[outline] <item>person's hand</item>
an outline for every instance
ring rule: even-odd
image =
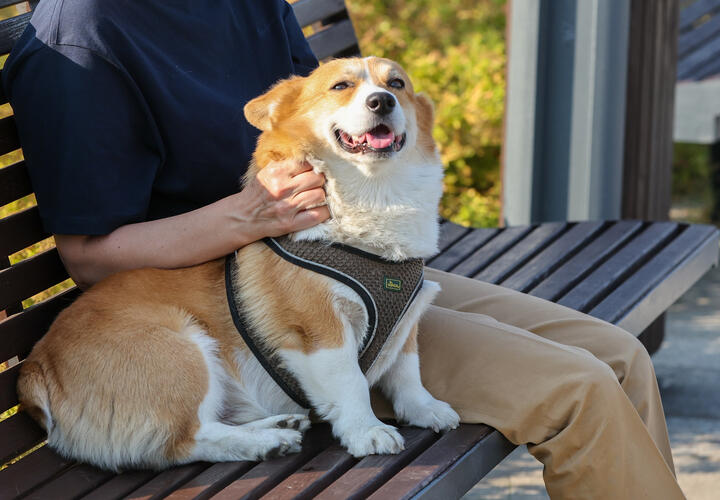
[[[324,185],[325,181],[324,175],[315,173],[309,163],[303,162],[284,161],[271,163],[261,169],[255,178],[250,181],[238,195],[242,200],[241,210],[245,213],[245,220],[258,228],[260,238],[267,236],[278,236],[308,228],[327,220],[331,216],[325,201]]]

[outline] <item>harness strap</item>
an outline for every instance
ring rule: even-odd
[[[236,300],[237,292],[234,284],[233,273],[236,252],[225,257],[225,280],[227,299],[231,315],[236,328],[250,350],[262,366],[287,395],[303,408],[310,409],[310,405],[304,393],[292,374],[282,367],[280,362],[276,359],[277,355],[262,345],[255,342],[245,319],[246,315],[238,306]]]
[[[262,241],[281,258],[294,264],[332,278],[347,285],[359,295],[366,309],[368,317],[368,326],[358,353],[358,362],[363,373],[367,373],[378,357],[388,338],[392,335],[422,286],[424,276],[422,259],[410,259],[400,262],[393,262],[355,248],[340,244],[312,241],[293,241],[286,236],[278,238],[266,238]],[[282,366],[282,362],[274,352],[264,346],[263,341],[255,342],[256,334],[249,329],[242,308],[235,303],[237,295],[232,278],[233,255],[226,257],[226,288],[230,309],[236,327],[248,346],[261,364],[284,391],[297,403],[305,408],[309,408],[309,403],[296,378]]]

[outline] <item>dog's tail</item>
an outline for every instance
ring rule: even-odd
[[[21,409],[25,411],[43,427],[50,435],[53,425],[53,421],[50,406],[50,398],[47,381],[43,370],[41,364],[35,361],[28,360],[24,362],[19,375],[17,386],[17,390],[20,403]]]

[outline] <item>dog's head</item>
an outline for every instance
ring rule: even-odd
[[[408,155],[412,151],[433,159],[437,153],[432,136],[433,111],[431,101],[422,94],[416,94],[409,77],[399,64],[386,59],[372,57],[333,60],[321,66],[307,77],[294,77],[280,82],[263,95],[252,100],[245,107],[245,116],[250,123],[264,132],[258,145],[258,155],[268,155],[264,158],[255,157],[260,166],[270,160],[286,158],[290,149],[296,156],[305,153],[327,161],[331,156],[355,164],[363,164],[373,171],[373,166]],[[263,139],[272,136],[272,146],[263,145]]]

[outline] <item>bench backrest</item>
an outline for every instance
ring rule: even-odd
[[[13,116],[4,93],[0,87],[0,437],[0,466],[43,440],[44,436],[25,414],[13,414],[17,404],[16,383],[21,362],[29,353],[32,347],[44,334],[55,316],[75,299],[80,292],[68,280],[68,275],[53,244],[51,235],[44,231],[34,199]],[[343,0],[299,0],[293,4],[296,15],[307,36],[312,49],[319,59],[357,55],[359,51],[356,38]],[[0,20],[0,54],[7,54],[30,20],[30,3],[13,0],[0,0],[0,14],[5,14],[6,19]]]

